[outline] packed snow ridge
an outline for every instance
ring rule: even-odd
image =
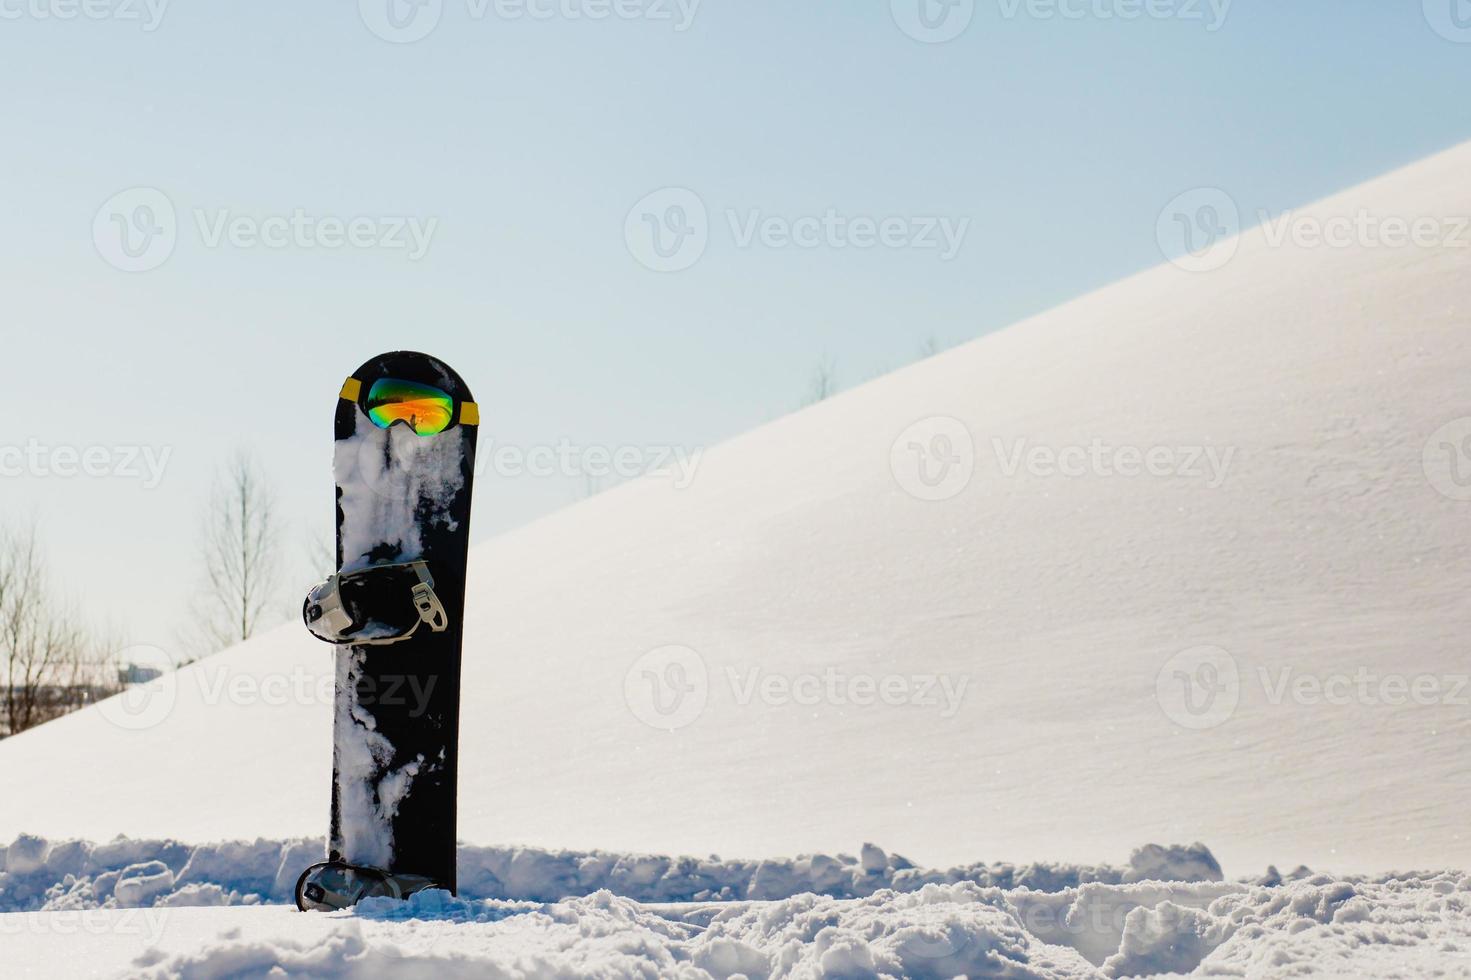
[[[166,840],[58,841],[24,835],[0,851],[0,932],[18,939],[79,928],[67,916],[100,917],[90,930],[138,936],[125,964],[116,960],[118,946],[88,946],[115,958],[91,961],[91,973],[157,977],[270,976],[605,977],[1112,977],[1191,974],[1203,976],[1372,975],[1463,975],[1471,970],[1471,875],[1446,872],[1338,879],[1306,870],[1231,882],[1204,845],[1139,848],[1126,866],[972,864],[943,871],[922,869],[869,843],[856,855],[808,855],[788,860],[747,861],[497,847],[461,847],[461,897],[434,890],[402,902],[372,898],[348,913],[303,915],[286,908],[297,874],[323,852],[320,840],[229,842],[192,846]]]
[[[1192,974],[1206,976],[1415,976],[1466,975],[1471,878],[1437,875],[1357,885],[1318,877],[1275,888],[1227,883],[1090,884],[1053,893],[989,888],[972,883],[928,884],[913,893],[882,891],[862,899],[839,899],[815,895],[683,912],[647,907],[605,891],[551,905],[456,899],[441,891],[422,893],[407,903],[372,898],[350,915],[332,916],[326,936],[259,938],[236,930],[199,950],[180,954],[146,953],[132,964],[138,975],[161,978],[229,975],[341,977],[634,977],[721,978],[914,977],[1098,978]]]
[[[1116,884],[1144,881],[1221,882],[1221,868],[1204,844],[1136,849],[1127,868],[1057,864],[974,864],[943,870],[918,869],[907,859],[866,843],[858,855],[804,855],[794,859],[752,861],[595,852],[551,851],[534,848],[461,846],[458,860],[461,896],[474,899],[550,902],[607,891],[642,903],[719,902],[784,899],[808,893],[837,898],[866,897],[885,890],[909,893],[931,884],[969,883],[991,887],[1053,893],[1091,883]],[[53,841],[24,834],[0,852],[0,912],[291,903],[298,874],[325,854],[322,840],[227,842],[191,846],[168,840]]]

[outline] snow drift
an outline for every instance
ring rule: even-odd
[[[749,862],[468,847],[460,855],[467,887],[459,899],[434,890],[404,902],[371,898],[349,913],[300,915],[282,905],[301,863],[320,851],[321,841],[254,841],[187,847],[170,841],[54,842],[22,836],[5,849],[0,884],[0,926],[9,970],[50,973],[58,937],[68,936],[68,969],[75,975],[175,978],[215,976],[636,977],[1117,977],[1195,972],[1215,976],[1295,976],[1314,968],[1333,975],[1424,975],[1452,968],[1471,954],[1471,877],[1450,873],[1336,879],[1306,871],[1249,882],[1223,881],[1204,847],[1138,849],[1127,868],[995,865],[927,872],[869,845],[860,857],[811,855],[791,861]]]
[[[1465,629],[1471,614],[1471,507],[1461,481],[1471,362],[1471,250],[1449,245],[1311,247],[1249,231],[1226,266],[1198,275],[1167,264],[710,449],[686,490],[656,476],[621,487],[477,548],[472,556],[464,686],[461,834],[472,844],[795,855],[879,839],[926,865],[977,860],[1086,861],[1147,841],[1209,840],[1229,875],[1281,861],[1344,872],[1471,865]],[[133,694],[0,743],[0,786],[0,835],[216,839],[319,836],[327,825],[331,731],[327,654],[292,624]],[[1471,147],[1461,147],[1305,209],[1315,221],[1362,213],[1408,220],[1471,214]],[[1178,919],[1206,944],[1215,934],[1183,911]]]
[[[970,883],[990,887],[1055,892],[1089,883],[1117,884],[1144,881],[1221,881],[1221,871],[1209,849],[1199,845],[1136,848],[1127,867],[1050,864],[975,864],[945,869],[924,869],[868,843],[860,855],[804,855],[794,859],[739,860],[498,847],[461,846],[458,857],[462,897],[549,902],[606,891],[645,903],[775,900],[809,893],[842,898],[869,896],[880,891],[912,892],[932,884]],[[0,913],[115,908],[291,904],[298,875],[325,853],[322,840],[262,840],[190,845],[168,840],[133,840],[121,837],[104,844],[72,840],[55,842],[25,834],[0,851]]]
[[[0,852],[0,926],[8,969],[48,972],[58,936],[70,936],[68,966],[74,974],[180,977],[221,976],[636,977],[1002,976],[1024,978],[1117,977],[1192,972],[1218,976],[1298,975],[1309,967],[1340,975],[1381,975],[1448,968],[1471,954],[1471,877],[1450,873],[1336,879],[1306,871],[1241,882],[1225,881],[1205,847],[1140,847],[1126,867],[976,865],[943,871],[920,869],[869,844],[857,855],[807,855],[794,860],[757,862],[471,846],[461,849],[463,895],[426,891],[405,902],[371,898],[349,913],[301,915],[273,903],[288,899],[298,868],[321,852],[321,840],[230,842],[196,846],[121,838],[105,844],[20,837]]]

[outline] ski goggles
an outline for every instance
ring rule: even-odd
[[[308,593],[303,609],[303,619],[309,631],[320,640],[338,645],[387,645],[407,639],[426,623],[433,633],[445,632],[450,618],[434,590],[434,581],[424,561],[407,563],[372,566],[358,571],[335,574]]]
[[[394,875],[376,869],[356,866],[334,861],[317,864],[309,868],[299,877],[295,891],[296,905],[302,911],[334,912],[349,908],[366,898],[379,897],[402,899],[435,885],[430,879],[413,875]]]
[[[398,423],[408,424],[418,436],[432,436],[444,431],[456,422],[462,425],[479,425],[478,407],[475,402],[457,400],[442,389],[423,383],[383,377],[366,386],[357,378],[348,378],[339,394],[341,398],[358,404],[371,421],[380,428],[387,429]]]

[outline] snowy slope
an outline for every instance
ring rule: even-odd
[[[1256,230],[1224,268],[1202,275],[1166,265],[710,449],[687,490],[657,478],[622,487],[483,545],[472,557],[466,667],[461,835],[471,842],[754,856],[848,849],[870,839],[931,865],[979,859],[1117,861],[1142,841],[1206,841],[1232,876],[1276,863],[1347,871],[1470,866],[1471,716],[1457,678],[1468,670],[1464,630],[1471,617],[1471,504],[1456,499],[1440,427],[1471,412],[1471,249],[1273,246]],[[321,835],[327,819],[330,740],[327,653],[293,625],[182,671],[126,730],[113,703],[0,743],[0,786],[29,788],[0,802],[0,841],[25,831],[56,837],[169,836],[190,840]],[[1308,215],[1471,215],[1468,145],[1312,206]],[[1019,439],[1028,448],[1163,447],[1194,471],[1167,477],[1009,469]],[[934,491],[916,479],[913,442],[959,459]],[[1434,685],[1434,704],[1385,704],[1383,677]],[[1325,699],[1290,687],[1363,676],[1373,696]],[[1189,712],[1179,675],[1226,687],[1203,715]],[[324,408],[322,488],[327,506],[329,442]]]

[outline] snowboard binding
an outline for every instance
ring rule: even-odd
[[[295,901],[299,910],[329,912],[346,910],[366,898],[377,897],[405,899],[418,892],[438,886],[430,878],[414,875],[393,874],[377,869],[357,866],[338,861],[328,861],[311,866],[299,877],[295,890]]]
[[[387,645],[408,639],[424,624],[434,633],[444,632],[450,626],[447,613],[437,594],[426,561],[378,565],[355,571],[334,574],[308,594],[303,607],[303,619],[310,632],[318,639],[337,645]]]

